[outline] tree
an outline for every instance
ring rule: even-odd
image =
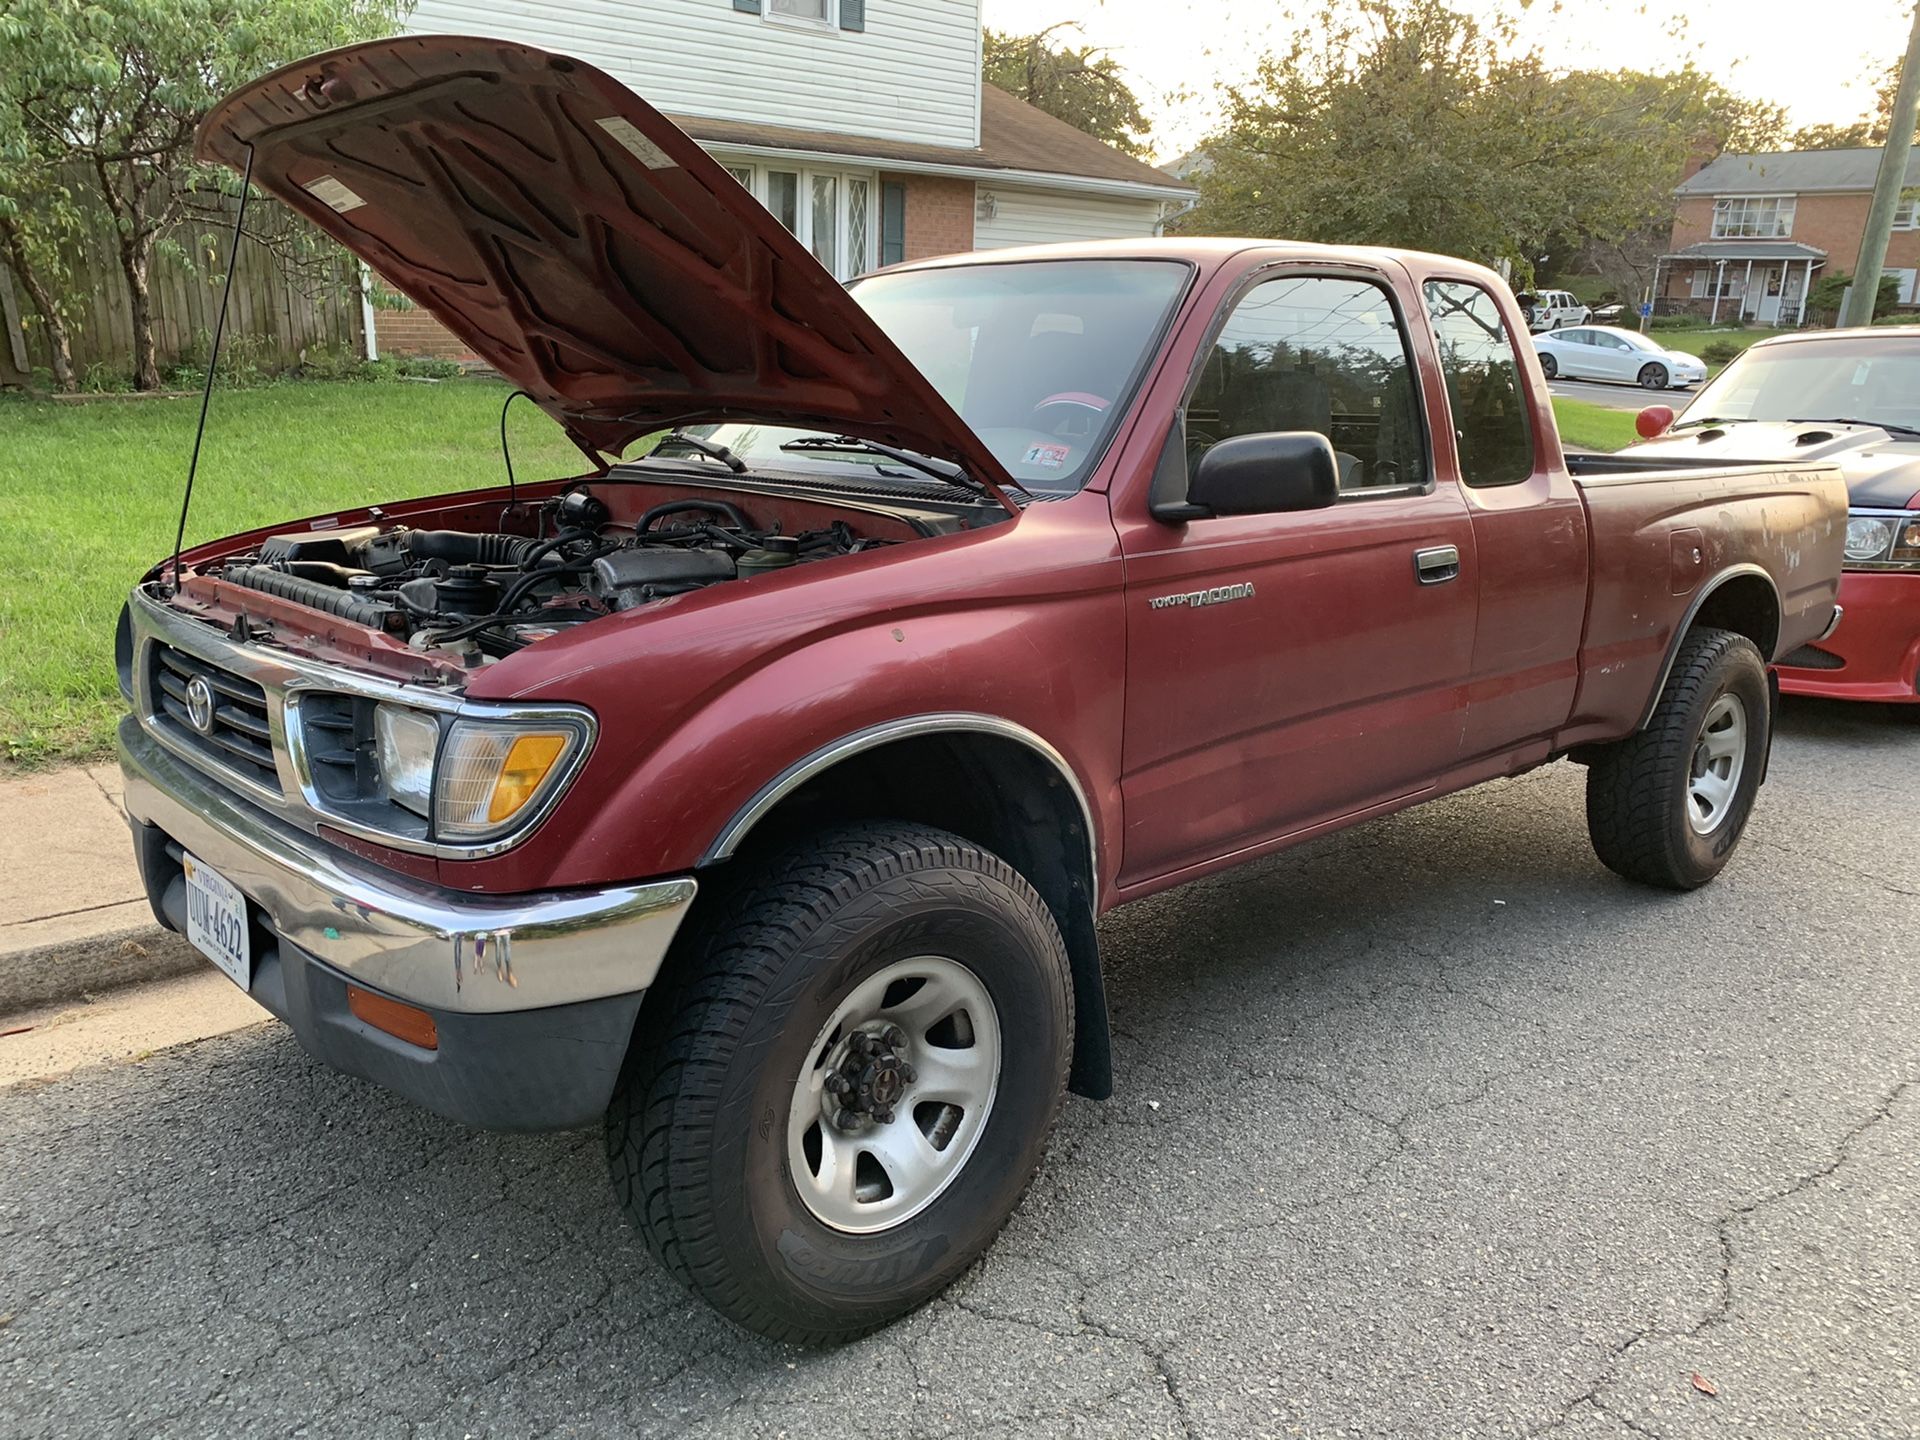
[[[150,276],[156,249],[172,228],[191,216],[196,201],[233,181],[191,160],[193,132],[219,97],[248,78],[316,51],[392,31],[398,18],[393,0],[15,0],[0,1],[0,97],[17,113],[11,121],[78,191],[100,206],[113,229],[116,255],[128,288],[135,388],[158,389],[160,377],[154,338]]]
[[[984,80],[1113,147],[1142,158],[1148,153],[1143,137],[1148,125],[1137,98],[1125,81],[1116,62],[1097,47],[1055,44],[1055,33],[1073,27],[1068,21],[1029,35],[1009,35],[989,30],[984,32],[982,71]]]
[[[64,182],[56,159],[23,124],[18,108],[7,103],[4,75],[0,75],[0,258],[19,279],[45,338],[53,384],[64,392],[76,388],[66,310],[70,272],[66,259],[79,235],[78,215],[70,189]]]
[[[1671,193],[1687,156],[1778,127],[1778,109],[1743,103],[1691,66],[1665,76],[1629,71],[1555,74],[1503,15],[1485,23],[1441,0],[1330,0],[1287,52],[1262,58],[1250,85],[1226,88],[1224,129],[1206,144],[1213,166],[1198,178],[1201,200],[1183,229],[1405,246],[1512,263],[1523,281],[1543,256],[1570,258],[1582,245],[1659,231],[1671,216]]]

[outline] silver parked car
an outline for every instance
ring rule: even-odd
[[[1685,388],[1704,381],[1708,372],[1705,363],[1692,355],[1668,349],[1640,332],[1609,326],[1584,326],[1533,337],[1544,375],[1550,379],[1561,377],[1636,383],[1647,389]]]

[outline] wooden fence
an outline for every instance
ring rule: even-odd
[[[310,349],[359,349],[362,342],[361,306],[354,285],[354,261],[342,251],[315,274],[290,278],[267,244],[243,237],[236,265],[226,335],[227,355],[271,369],[285,368]],[[197,259],[191,268],[165,252],[156,253],[150,274],[156,350],[162,371],[188,357],[203,361],[218,307],[235,200],[219,196],[226,228],[217,219],[177,227],[169,238]],[[68,320],[75,373],[125,380],[132,372],[132,336],[127,289],[111,224],[102,217],[72,256],[74,306]],[[12,343],[0,346],[0,374],[47,365],[44,337],[24,290],[0,264],[0,310]],[[249,200],[249,229],[302,224],[271,200]]]

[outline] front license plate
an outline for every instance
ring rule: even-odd
[[[251,954],[245,898],[235,885],[211,867],[189,854],[184,857],[184,873],[187,890],[187,938],[242,989],[250,989]]]

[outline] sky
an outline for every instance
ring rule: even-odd
[[[1537,42],[1550,63],[1567,68],[1675,68],[1690,54],[1735,90],[1784,104],[1795,125],[1851,122],[1874,107],[1874,79],[1903,52],[1913,17],[1912,0],[1680,0],[1667,4],[1626,0],[1536,0],[1523,15],[1522,35]],[[1150,117],[1156,160],[1168,161],[1202,138],[1215,112],[1211,97],[1219,80],[1244,77],[1260,53],[1288,45],[1296,27],[1320,8],[1315,0],[1223,0],[981,0],[983,23],[998,32],[1029,33],[1061,21],[1077,21],[1087,43],[1106,47],[1121,64]],[[1485,15],[1497,9],[1502,0],[1458,0],[1460,7]],[[1685,12],[1683,38],[1676,39],[1674,15]]]

